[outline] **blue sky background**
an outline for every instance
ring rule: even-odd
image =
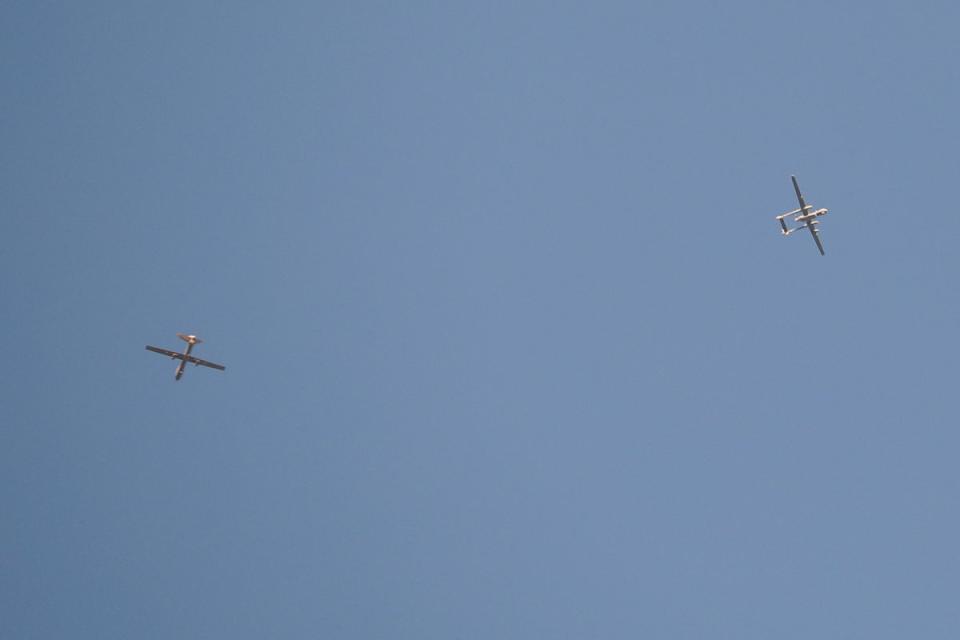
[[[958,6],[954,2],[504,3],[8,2],[0,12],[0,159],[4,365],[0,371],[0,636],[12,638],[955,638],[960,630],[956,375],[958,192]],[[773,216],[795,206],[789,175],[796,174],[810,204],[831,208],[823,223],[824,258],[807,235],[782,239]],[[202,336],[199,356],[228,365],[226,373],[193,368],[176,384],[173,362],[145,351],[144,344],[179,349],[178,330]]]

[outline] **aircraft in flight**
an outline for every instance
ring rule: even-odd
[[[181,361],[178,366],[176,372],[175,379],[178,380],[182,377],[187,363],[191,363],[197,366],[204,366],[222,371],[226,368],[222,365],[203,360],[190,355],[193,347],[202,342],[197,336],[178,333],[176,335],[181,339],[187,342],[186,350],[182,353],[168,350],[147,345],[146,349],[153,352],[168,356],[173,359],[178,359]]]
[[[814,211],[811,205],[806,204],[802,195],[795,176],[790,176],[801,208],[776,216],[782,228],[782,235],[787,236],[796,231],[805,227],[809,229],[819,250],[821,255],[825,255],[824,249],[819,236],[819,232],[816,226],[819,222],[818,217],[824,215],[829,211],[825,208],[819,209]],[[805,225],[793,228],[788,228],[784,219],[795,214],[796,216],[793,221]]]

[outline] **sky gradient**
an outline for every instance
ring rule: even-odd
[[[9,2],[0,11],[2,250],[0,319],[6,350],[0,381],[0,636],[7,638],[517,638],[957,638],[960,523],[956,391],[957,259],[958,5],[949,2],[503,3],[199,2]],[[783,239],[773,216],[795,207],[791,173],[823,217],[824,258],[806,233]],[[144,350],[144,344],[180,350],[176,331],[200,335],[197,356],[227,365],[226,373],[192,367],[175,383],[175,362]]]

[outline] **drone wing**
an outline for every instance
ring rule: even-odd
[[[176,359],[183,359],[183,354],[176,352],[164,349],[146,345],[146,349],[150,351]]]
[[[826,254],[825,253],[821,241],[819,237],[819,233],[816,227],[812,222],[813,221],[808,221],[807,225],[810,230],[813,237],[822,256]]]
[[[804,211],[808,208],[804,200],[799,187],[797,180],[795,176],[790,176],[800,205],[800,209]]]
[[[191,356],[187,356],[185,360],[195,365],[203,366],[215,369],[222,371],[225,371],[225,367],[222,365],[207,361]]]

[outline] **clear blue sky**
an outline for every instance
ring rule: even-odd
[[[955,2],[514,3],[8,1],[0,11],[1,327],[5,349],[0,378],[0,638],[407,638],[416,640],[570,638],[956,638],[960,627],[960,492],[956,392],[958,187],[958,6]],[[796,174],[810,203],[831,208],[823,223],[824,258],[807,235],[781,239],[773,216],[795,206],[789,175]],[[202,336],[198,355],[227,365],[226,373],[193,368],[175,384],[172,361],[144,351],[144,344],[179,349],[178,330]]]

